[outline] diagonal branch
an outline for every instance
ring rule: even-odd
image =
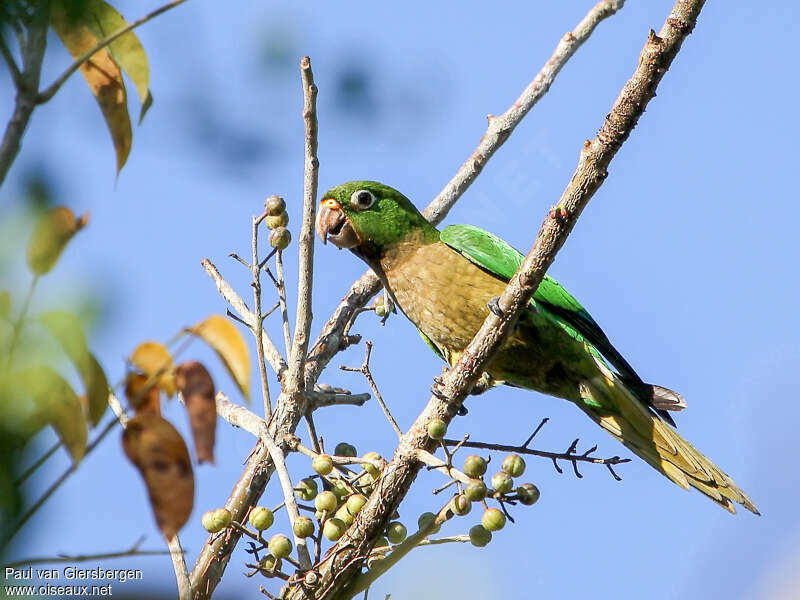
[[[639,119],[662,77],[670,66],[682,43],[692,30],[704,0],[678,0],[657,36],[651,31],[640,55],[637,68],[623,88],[595,138],[585,144],[576,169],[557,206],[546,218],[531,249],[499,300],[501,317],[490,312],[479,331],[464,351],[453,369],[442,377],[441,389],[431,396],[426,407],[400,442],[394,456],[384,469],[375,491],[349,528],[319,566],[321,592],[314,595],[318,600],[334,598],[360,569],[365,556],[385,527],[421,468],[417,455],[419,449],[430,451],[436,442],[427,435],[425,424],[435,417],[450,422],[463,400],[477,381],[493,354],[500,346],[522,308],[526,306],[558,251],[565,241],[582,210],[607,176],[606,168]],[[294,587],[286,598],[298,599],[307,595],[305,590]]]

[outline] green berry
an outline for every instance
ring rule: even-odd
[[[281,560],[268,553],[259,563],[262,575],[269,578],[275,577],[276,572],[280,571],[281,565]]]
[[[506,520],[505,515],[499,509],[493,508],[486,509],[481,519],[481,523],[488,531],[498,531],[504,527]]]
[[[540,496],[540,491],[533,483],[526,483],[517,488],[516,492],[520,502],[524,505],[532,505],[536,503]]]
[[[470,543],[477,547],[484,547],[492,540],[492,533],[482,525],[479,524],[472,527],[469,532]]]
[[[502,460],[501,469],[512,477],[519,477],[525,472],[525,461],[518,454],[509,454]]]
[[[323,534],[325,538],[331,541],[335,541],[339,539],[347,529],[347,527],[341,519],[334,517],[326,521],[323,527]]]
[[[330,481],[332,488],[332,492],[339,498],[346,496],[352,492],[350,488],[347,483],[340,479],[335,479]]]
[[[364,495],[360,494],[354,494],[347,499],[346,506],[349,513],[353,515],[357,515],[366,503],[367,499]]]
[[[301,516],[296,518],[293,525],[293,531],[296,536],[300,538],[306,538],[312,536],[314,532],[314,523],[309,517]]]
[[[315,508],[319,511],[326,511],[331,515],[338,507],[338,497],[331,491],[326,490],[319,493],[316,497],[314,501]]]
[[[274,516],[271,510],[262,506],[257,506],[250,511],[249,518],[250,524],[256,529],[260,531],[268,529],[274,523]]]
[[[381,301],[374,306],[374,310],[375,314],[379,317],[385,317],[388,313],[387,309],[384,303]]]
[[[371,475],[375,478],[380,472],[380,468],[369,462],[364,462],[366,463],[361,463],[361,467]],[[381,456],[376,452],[368,452],[362,457],[365,459],[376,460],[380,460]],[[365,485],[369,485],[371,483],[364,480],[367,478],[363,478],[359,481]]]
[[[272,216],[276,216],[285,211],[286,205],[284,200],[282,197],[275,195],[271,195],[266,199],[264,204],[267,215]]]
[[[268,242],[270,246],[279,250],[285,250],[291,242],[291,234],[289,230],[284,227],[277,227],[271,231],[268,237]]]
[[[342,505],[335,513],[335,517],[342,521],[348,528],[351,525],[355,517],[347,509],[346,505]]]
[[[471,501],[464,494],[460,494],[453,497],[450,502],[450,507],[452,511],[456,515],[461,516],[465,515],[469,513],[471,509]]]
[[[224,508],[217,509],[208,511],[201,516],[201,523],[204,529],[211,533],[216,533],[224,529],[229,526],[232,520],[231,512]]]
[[[485,484],[481,481],[474,483],[467,486],[464,491],[464,495],[472,502],[477,502],[482,500],[486,497],[487,491]]]
[[[288,223],[288,214],[284,211],[278,214],[273,216],[269,216],[265,217],[264,222],[267,227],[272,230],[281,227],[285,227]]]
[[[486,472],[487,466],[486,460],[479,456],[475,455],[470,455],[464,460],[463,471],[469,478],[479,478]]]
[[[492,476],[491,480],[491,484],[495,491],[502,494],[509,492],[513,486],[513,480],[509,474],[504,471],[499,471]]]
[[[352,445],[346,442],[342,442],[337,444],[334,450],[334,454],[338,456],[349,457],[356,457],[357,455],[356,448]]]
[[[380,537],[376,542],[374,546],[374,548],[380,548],[389,546],[389,543],[386,537]]]
[[[428,423],[427,430],[429,437],[435,440],[440,440],[445,436],[447,429],[447,425],[443,420],[439,419],[433,419]]]
[[[316,480],[309,478],[304,478],[299,481],[295,490],[296,494],[301,500],[308,501],[313,500],[316,496],[318,492],[318,488]]]
[[[292,543],[284,534],[276,534],[271,537],[268,543],[268,549],[271,554],[278,559],[288,557],[292,550]]]
[[[386,536],[391,544],[399,544],[407,537],[407,529],[400,521],[396,521],[389,524],[386,531]]]
[[[324,455],[318,455],[312,459],[312,469],[317,473],[323,476],[328,475],[333,469],[333,463],[330,456]]]
[[[420,515],[418,519],[418,526],[419,530],[426,531],[435,523],[436,517],[435,513],[429,512],[425,512]],[[440,525],[436,525],[429,533],[436,533],[440,530]]]

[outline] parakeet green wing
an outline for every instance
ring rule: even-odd
[[[673,419],[665,410],[658,408],[660,400],[666,407],[673,408],[683,403],[682,398],[670,390],[644,383],[626,360],[613,346],[598,324],[580,303],[552,277],[545,275],[533,297],[532,303],[540,305],[570,326],[597,350],[633,388],[640,390],[644,402],[655,407],[660,416],[675,426]],[[524,255],[500,238],[480,228],[468,225],[451,225],[442,230],[440,240],[475,264],[503,281],[509,281],[522,263]]]

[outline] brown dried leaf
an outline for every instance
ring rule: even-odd
[[[160,390],[156,384],[151,382],[148,386],[149,377],[140,373],[133,372],[129,372],[126,377],[125,394],[129,405],[137,415],[145,413],[160,415]]]
[[[218,315],[211,316],[190,328],[186,331],[202,339],[214,349],[247,401],[249,402],[249,370],[250,366],[248,350],[243,338],[235,327],[225,317]]]
[[[210,375],[204,366],[198,362],[186,362],[176,367],[175,376],[177,388],[182,395],[184,399],[192,431],[198,463],[209,462],[214,464],[213,450],[215,441],[216,413],[214,384]]]
[[[157,414],[145,413],[136,415],[129,420],[122,437],[123,448],[127,457],[138,469],[144,480],[157,524],[167,540],[172,539],[177,532],[187,521],[192,511],[194,494],[194,478],[187,448],[182,438],[170,423]]]
[[[102,112],[113,141],[116,153],[117,173],[126,162],[130,150],[132,139],[131,125],[128,113],[126,92],[120,69],[106,47],[94,53],[91,58],[82,64],[79,69],[84,77]],[[75,14],[69,14],[63,2],[53,2],[51,9],[51,26],[63,43],[73,59],[77,59],[94,47],[100,40],[89,26],[90,20],[95,18],[90,11],[81,11]]]
[[[87,428],[82,405],[72,388],[59,374],[49,367],[43,366],[34,366],[26,369],[18,374],[17,380],[36,405],[39,417],[53,427],[76,464],[80,461],[85,453],[87,437]]]
[[[84,213],[80,218],[76,218],[72,211],[68,207],[58,206],[45,211],[40,215],[29,240],[27,250],[27,263],[32,272],[36,275],[44,275],[53,268],[66,245],[70,240],[88,221],[88,213]]]
[[[173,371],[173,362],[171,356],[166,348],[158,342],[148,341],[140,344],[133,352],[129,360],[130,363],[149,377],[157,377],[157,385],[161,389],[170,397],[174,395],[175,391],[175,385]]]

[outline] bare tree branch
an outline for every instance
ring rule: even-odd
[[[607,166],[635,125],[686,37],[692,31],[704,0],[678,0],[657,37],[652,31],[641,53],[636,70],[624,87],[594,140],[586,143],[577,167],[557,206],[546,218],[531,249],[499,300],[501,317],[491,312],[452,370],[443,376],[440,388],[429,400],[426,407],[400,442],[394,456],[384,469],[373,493],[350,527],[317,567],[320,577],[320,592],[314,596],[317,600],[335,598],[360,569],[364,559],[403,498],[421,467],[417,454],[419,449],[430,451],[436,444],[427,434],[425,424],[435,417],[450,422],[463,400],[477,381],[494,352],[500,347],[522,308],[526,306],[586,204],[605,179]],[[295,587],[288,591],[287,598],[299,599],[308,595],[306,590]]]
[[[172,561],[173,567],[175,573],[178,590],[178,596],[179,600],[191,600],[191,586],[184,556],[184,552],[177,534],[168,542],[169,553]]]
[[[168,555],[170,552],[166,550],[138,550],[144,538],[142,537],[133,544],[129,549],[116,552],[93,554],[84,554],[72,555],[60,554],[54,557],[39,557],[21,560],[4,564],[5,568],[13,568],[38,564],[65,563],[70,563],[94,561],[125,557],[136,556]]]

